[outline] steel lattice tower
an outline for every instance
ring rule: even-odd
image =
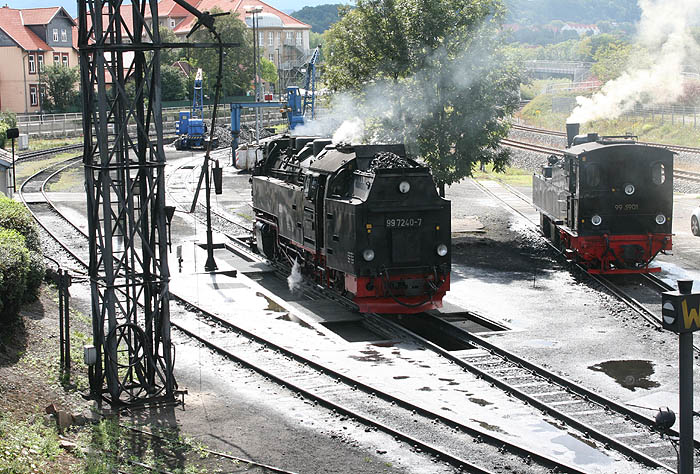
[[[165,158],[162,140],[160,77],[160,38],[157,26],[157,0],[132,0],[129,6],[118,0],[79,0],[79,41],[84,140],[84,162],[90,244],[89,276],[91,280],[93,335],[98,361],[91,369],[91,388],[94,395],[105,396],[112,404],[129,403],[162,397],[170,400],[174,394],[173,359],[170,334],[169,292],[164,176]],[[155,29],[151,29],[145,20],[147,11],[155,20]]]

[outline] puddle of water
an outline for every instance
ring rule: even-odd
[[[493,405],[494,404],[483,399],[472,397],[470,397],[469,400],[473,403],[483,406]]]
[[[400,380],[404,379],[408,379],[410,377],[408,376],[394,376],[393,379]]]
[[[267,299],[268,305],[266,309],[265,307],[265,310],[274,312],[285,313],[287,312],[287,310],[269,298],[265,295],[259,292],[256,292],[256,296],[263,297],[266,301]]]
[[[349,357],[356,360],[360,361],[375,362],[380,362],[384,363],[388,365],[393,365],[393,360],[387,358],[378,352],[374,350],[368,350],[364,351],[360,351],[364,356],[350,355]]]
[[[498,433],[507,434],[507,432],[506,432],[497,426],[472,418],[471,421],[472,421],[478,424],[483,428],[490,431]]]
[[[424,391],[428,392],[433,390],[431,388],[426,386],[427,387],[423,387],[416,390],[420,391]]]
[[[659,387],[659,383],[649,379],[654,373],[654,365],[651,361],[643,360],[615,360],[604,362],[588,367],[590,370],[602,372],[615,380],[619,385],[634,392],[637,388],[648,389]]]

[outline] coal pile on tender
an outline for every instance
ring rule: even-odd
[[[412,160],[395,154],[391,152],[382,152],[376,154],[369,166],[368,171],[373,171],[376,169],[385,169],[408,168],[416,168],[420,166]]]

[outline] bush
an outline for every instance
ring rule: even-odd
[[[27,276],[27,285],[25,295],[25,301],[32,301],[37,297],[39,288],[44,278],[45,274],[46,268],[43,256],[40,252],[33,251],[29,251],[29,255],[30,259],[29,264],[29,270]]]
[[[6,140],[6,133],[7,129],[15,127],[17,123],[15,114],[8,112],[0,112],[0,148],[4,147],[4,144]]]
[[[0,229],[0,274],[3,283],[0,287],[0,303],[2,307],[0,314],[0,320],[7,320],[16,314],[25,298],[30,261],[30,255],[25,243],[24,237],[15,230],[5,229]]]
[[[16,202],[9,198],[0,195],[0,228],[17,230],[26,240],[26,245],[30,251],[41,252],[41,245],[37,226],[31,215],[25,207],[20,203]]]

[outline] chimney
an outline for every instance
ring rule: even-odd
[[[573,142],[575,136],[579,134],[580,127],[580,123],[566,123],[567,143],[567,148],[571,146]]]

